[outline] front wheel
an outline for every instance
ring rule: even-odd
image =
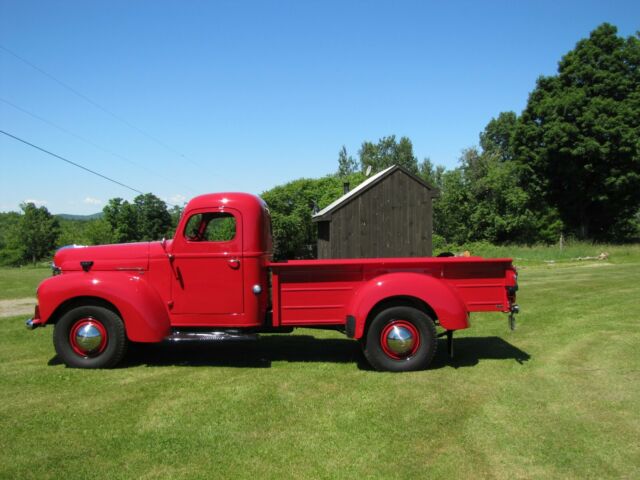
[[[437,345],[437,333],[433,320],[423,312],[417,309],[410,307],[399,306],[386,309],[377,314],[369,327],[364,344],[364,354],[371,365],[378,370],[399,372],[417,370],[426,368],[434,357]]]
[[[77,368],[107,368],[115,366],[123,357],[126,351],[127,343],[124,325],[118,314],[102,306],[85,305],[74,308],[65,313],[56,323],[53,337],[55,349],[58,355],[67,366]]]

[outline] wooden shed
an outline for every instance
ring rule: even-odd
[[[318,224],[318,258],[370,258],[431,256],[432,252],[433,199],[438,196],[439,191],[400,166],[392,166],[372,176],[313,216],[312,220]]]

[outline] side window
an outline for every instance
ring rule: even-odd
[[[236,233],[236,219],[231,213],[219,212],[217,213],[212,213],[196,214],[190,217],[185,228],[184,235],[187,240],[193,242],[222,242],[234,240]]]

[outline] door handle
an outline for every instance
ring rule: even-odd
[[[228,260],[228,264],[230,268],[234,269],[238,269],[240,267],[240,263],[239,259],[235,258],[233,258]]]

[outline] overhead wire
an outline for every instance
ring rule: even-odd
[[[48,150],[10,133],[0,129],[0,133],[1,133],[11,138],[24,144],[56,158],[74,166],[108,181],[139,194],[145,195],[145,192],[144,192],[98,172],[62,156]],[[168,205],[173,207],[175,205],[165,202]]]
[[[53,122],[43,117],[25,109],[8,100],[0,97],[0,102],[4,103],[17,110],[40,121],[69,135],[103,152],[120,159],[128,163],[144,170],[147,172],[157,176],[172,184],[176,183],[174,179],[171,179],[153,170],[143,166],[124,156],[110,150]],[[191,189],[185,185],[180,185],[181,187],[186,189],[193,193]]]
[[[176,155],[198,167],[203,168],[200,164],[191,159],[185,155],[151,134],[140,128],[93,100],[70,85],[54,76],[38,66],[4,46],[0,44],[0,49],[39,72],[67,90],[103,112],[134,130]]]

